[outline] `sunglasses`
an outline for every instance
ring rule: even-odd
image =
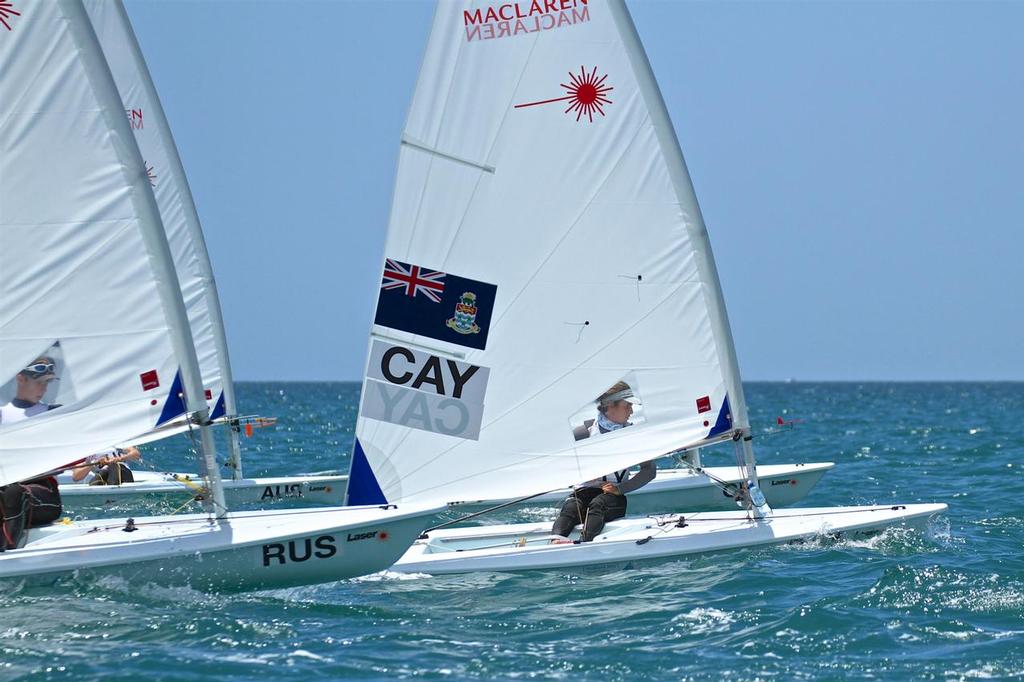
[[[54,374],[55,372],[55,363],[36,363],[26,367],[21,371],[32,373],[37,375]]]

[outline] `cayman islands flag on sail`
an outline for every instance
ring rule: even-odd
[[[378,325],[480,350],[485,349],[497,289],[494,285],[391,259],[386,259],[374,322]]]

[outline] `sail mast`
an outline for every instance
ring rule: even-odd
[[[198,419],[203,463],[211,488],[213,509],[207,500],[207,511],[215,511],[220,519],[227,513],[211,429],[207,424],[209,412],[205,399],[201,375],[185,307],[173,262],[155,198],[150,187],[142,157],[123,111],[122,101],[90,20],[80,0],[60,0],[61,11],[68,20],[71,34],[79,49],[87,76],[101,105],[114,148],[122,162],[127,182],[132,187],[131,200],[136,207],[141,234],[157,284],[158,293],[169,326],[173,348],[178,359],[186,409]]]
[[[608,4],[613,18],[617,25],[642,95],[648,107],[653,126],[666,159],[669,173],[692,241],[696,246],[697,264],[701,271],[708,303],[708,312],[717,346],[722,352],[723,365],[733,429],[741,434],[747,476],[756,482],[756,473],[747,408],[736,353],[721,286],[708,234],[688,170],[666,106],[649,61],[624,0],[609,0]]]
[[[230,420],[238,417],[231,367],[222,312],[213,271],[201,224],[184,169],[165,114],[123,3],[119,2],[115,4],[116,17],[123,27],[123,32],[140,77],[140,83],[144,90],[149,109],[147,113],[156,119],[156,130],[167,157],[168,171],[179,189],[177,196],[182,208],[195,260],[193,265],[197,270],[202,285],[220,372],[226,417]],[[233,480],[242,478],[238,427],[234,424],[229,430],[231,451],[229,461]]]

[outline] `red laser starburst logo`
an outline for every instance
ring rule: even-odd
[[[13,2],[9,0],[0,0],[0,22],[8,31],[12,31],[12,27],[7,20],[14,16],[20,16],[20,12],[13,9]]]
[[[152,165],[148,165],[144,160],[144,164],[146,168],[146,172],[148,180],[152,187],[156,187],[156,180],[157,176],[154,172],[154,168]]]
[[[570,104],[564,113],[569,114],[576,111],[576,120],[578,123],[585,114],[591,123],[595,112],[605,117],[604,105],[614,103],[605,95],[615,88],[605,85],[607,74],[598,78],[596,65],[590,73],[586,72],[585,67],[581,66],[580,74],[569,73],[570,82],[559,85],[567,91],[567,96],[557,98],[515,105],[514,108],[521,108],[569,100]]]

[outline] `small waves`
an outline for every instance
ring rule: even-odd
[[[165,679],[412,678],[472,680],[510,679],[835,680],[843,679],[952,680],[1006,679],[1024,676],[1024,439],[1018,423],[1024,411],[1024,390],[1019,384],[791,384],[751,384],[748,394],[754,425],[774,425],[776,414],[803,420],[794,430],[757,441],[760,462],[831,461],[837,463],[805,500],[805,506],[945,501],[951,506],[922,532],[894,529],[866,538],[816,538],[801,544],[722,553],[629,568],[427,577],[384,573],[334,583],[243,594],[212,594],[193,589],[131,584],[115,578],[72,577],[42,588],[7,582],[5,617],[0,629],[0,677],[38,676],[101,679],[111,675]],[[299,471],[346,471],[358,398],[356,384],[241,384],[239,400],[250,412],[278,416],[279,426],[243,440],[247,476],[291,475]],[[148,446],[144,454],[160,470],[191,469],[187,441]],[[519,519],[548,521],[552,511],[538,504]],[[709,467],[732,459],[710,449],[704,457]]]

